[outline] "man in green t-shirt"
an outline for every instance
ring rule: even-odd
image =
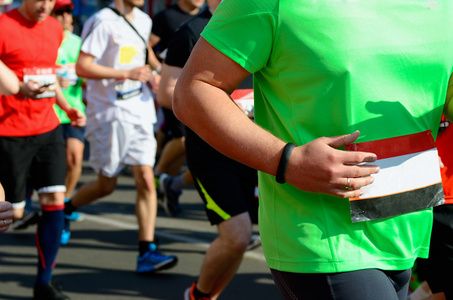
[[[75,69],[75,65],[78,58],[81,45],[81,38],[72,33],[73,29],[73,22],[72,11],[74,6],[71,0],[56,0],[52,16],[58,20],[62,25],[64,29],[64,38],[59,50],[58,54],[56,74],[65,97],[70,105],[85,114],[85,106],[82,95],[82,79],[77,76]],[[65,196],[65,202],[71,197],[81,175],[85,141],[84,137],[85,133],[85,126],[77,128],[71,126],[70,121],[65,112],[58,107],[54,106],[61,123],[63,130],[63,136],[66,144],[67,166],[67,170],[65,182],[66,189]],[[82,221],[83,217],[78,212],[74,212],[70,215],[65,215],[72,221]],[[69,238],[69,231],[64,228],[61,243],[66,244]]]
[[[176,116],[210,144],[226,155],[259,170],[259,222],[263,248],[267,263],[284,298],[313,299],[405,299],[411,268],[416,258],[428,256],[433,206],[442,203],[439,166],[434,142],[453,68],[453,40],[449,37],[453,29],[453,3],[446,1],[341,1],[320,0],[301,3],[278,0],[229,0],[221,3],[196,46],[179,79],[174,95],[173,106]],[[246,118],[228,96],[248,74],[254,74],[255,104],[255,124]],[[444,114],[452,118],[453,110],[446,102]]]

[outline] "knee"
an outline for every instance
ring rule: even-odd
[[[151,172],[144,172],[138,175],[136,179],[136,187],[138,192],[147,193],[151,193],[155,192],[154,176],[153,172],[149,171]]]
[[[67,153],[67,158],[66,163],[67,161],[67,166],[68,170],[73,170],[80,169],[81,171],[82,165],[83,157],[79,155],[72,153]]]
[[[246,249],[250,241],[251,234],[250,232],[249,234],[247,230],[244,230],[244,232],[242,232],[228,239],[226,242],[231,252],[235,254],[235,255],[239,255],[246,251]]]
[[[102,183],[104,184],[100,184],[98,189],[99,193],[99,196],[102,197],[112,194],[115,189],[116,184],[106,183]]]

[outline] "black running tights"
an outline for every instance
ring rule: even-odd
[[[271,269],[271,271],[274,281],[284,300],[385,300],[405,300],[407,297],[409,282],[411,275],[411,270],[395,271],[386,271],[378,269],[371,269],[352,271],[351,272],[310,274],[302,273],[292,273],[279,271]]]

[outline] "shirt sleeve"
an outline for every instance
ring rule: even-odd
[[[177,32],[173,38],[169,46],[165,61],[167,65],[183,68],[188,59],[193,48],[199,37],[195,37],[189,29],[185,26],[183,26]]]
[[[210,21],[201,35],[209,43],[218,50],[246,69],[249,73],[254,73],[263,68],[268,62],[272,49],[276,33],[275,33],[278,20],[278,0],[232,0],[222,2],[216,10]]]
[[[81,35],[82,39],[81,51],[91,55],[98,59],[102,56],[108,46],[108,39],[111,35],[106,25],[98,19],[94,18],[91,22],[86,22],[89,23],[85,25]]]
[[[163,27],[164,22],[165,22],[163,13],[161,12],[154,17],[153,21],[152,28],[151,32],[155,35],[159,37],[162,37],[163,35],[164,25]]]

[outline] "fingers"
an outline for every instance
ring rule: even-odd
[[[332,137],[328,137],[326,138],[331,140],[331,141],[327,143],[332,147],[335,148],[339,148],[350,144],[357,140],[357,139],[360,135],[360,133],[358,130],[353,133],[346,135],[336,136]]]
[[[349,153],[351,154],[345,155],[344,159],[345,163],[352,164],[358,164],[362,163],[373,162],[377,160],[376,154],[372,153],[366,152],[346,151],[348,152],[342,151],[344,153]],[[360,131],[355,131],[354,133],[346,135],[330,137],[325,137],[327,144],[333,148],[340,148],[351,144],[357,140],[360,135]]]
[[[376,165],[344,165],[343,167],[338,169],[338,173],[336,175],[336,179],[332,180],[332,185],[337,188],[340,188],[350,190],[358,190],[365,186],[372,184],[374,181],[373,174],[377,174],[380,170],[380,167]]]
[[[374,180],[373,176],[369,175],[371,176],[359,177],[357,178],[353,177],[349,177],[345,178],[345,185],[340,185],[340,187],[344,187],[344,189],[349,190],[358,190],[363,187],[371,184],[375,181]]]
[[[0,222],[0,232],[3,232],[9,229],[9,227],[12,223],[12,219],[1,219]]]
[[[326,193],[331,195],[342,198],[357,198],[363,195],[363,191],[359,189],[357,190],[349,190],[338,188],[334,188],[336,189],[332,189],[330,193]]]
[[[137,67],[131,70],[129,79],[136,80],[140,81],[144,83],[151,79],[152,75],[151,71],[149,67],[150,66],[144,65],[146,66]]]
[[[7,202],[0,202],[0,232],[3,232],[7,230],[12,223],[14,214],[13,212],[11,203]]]

